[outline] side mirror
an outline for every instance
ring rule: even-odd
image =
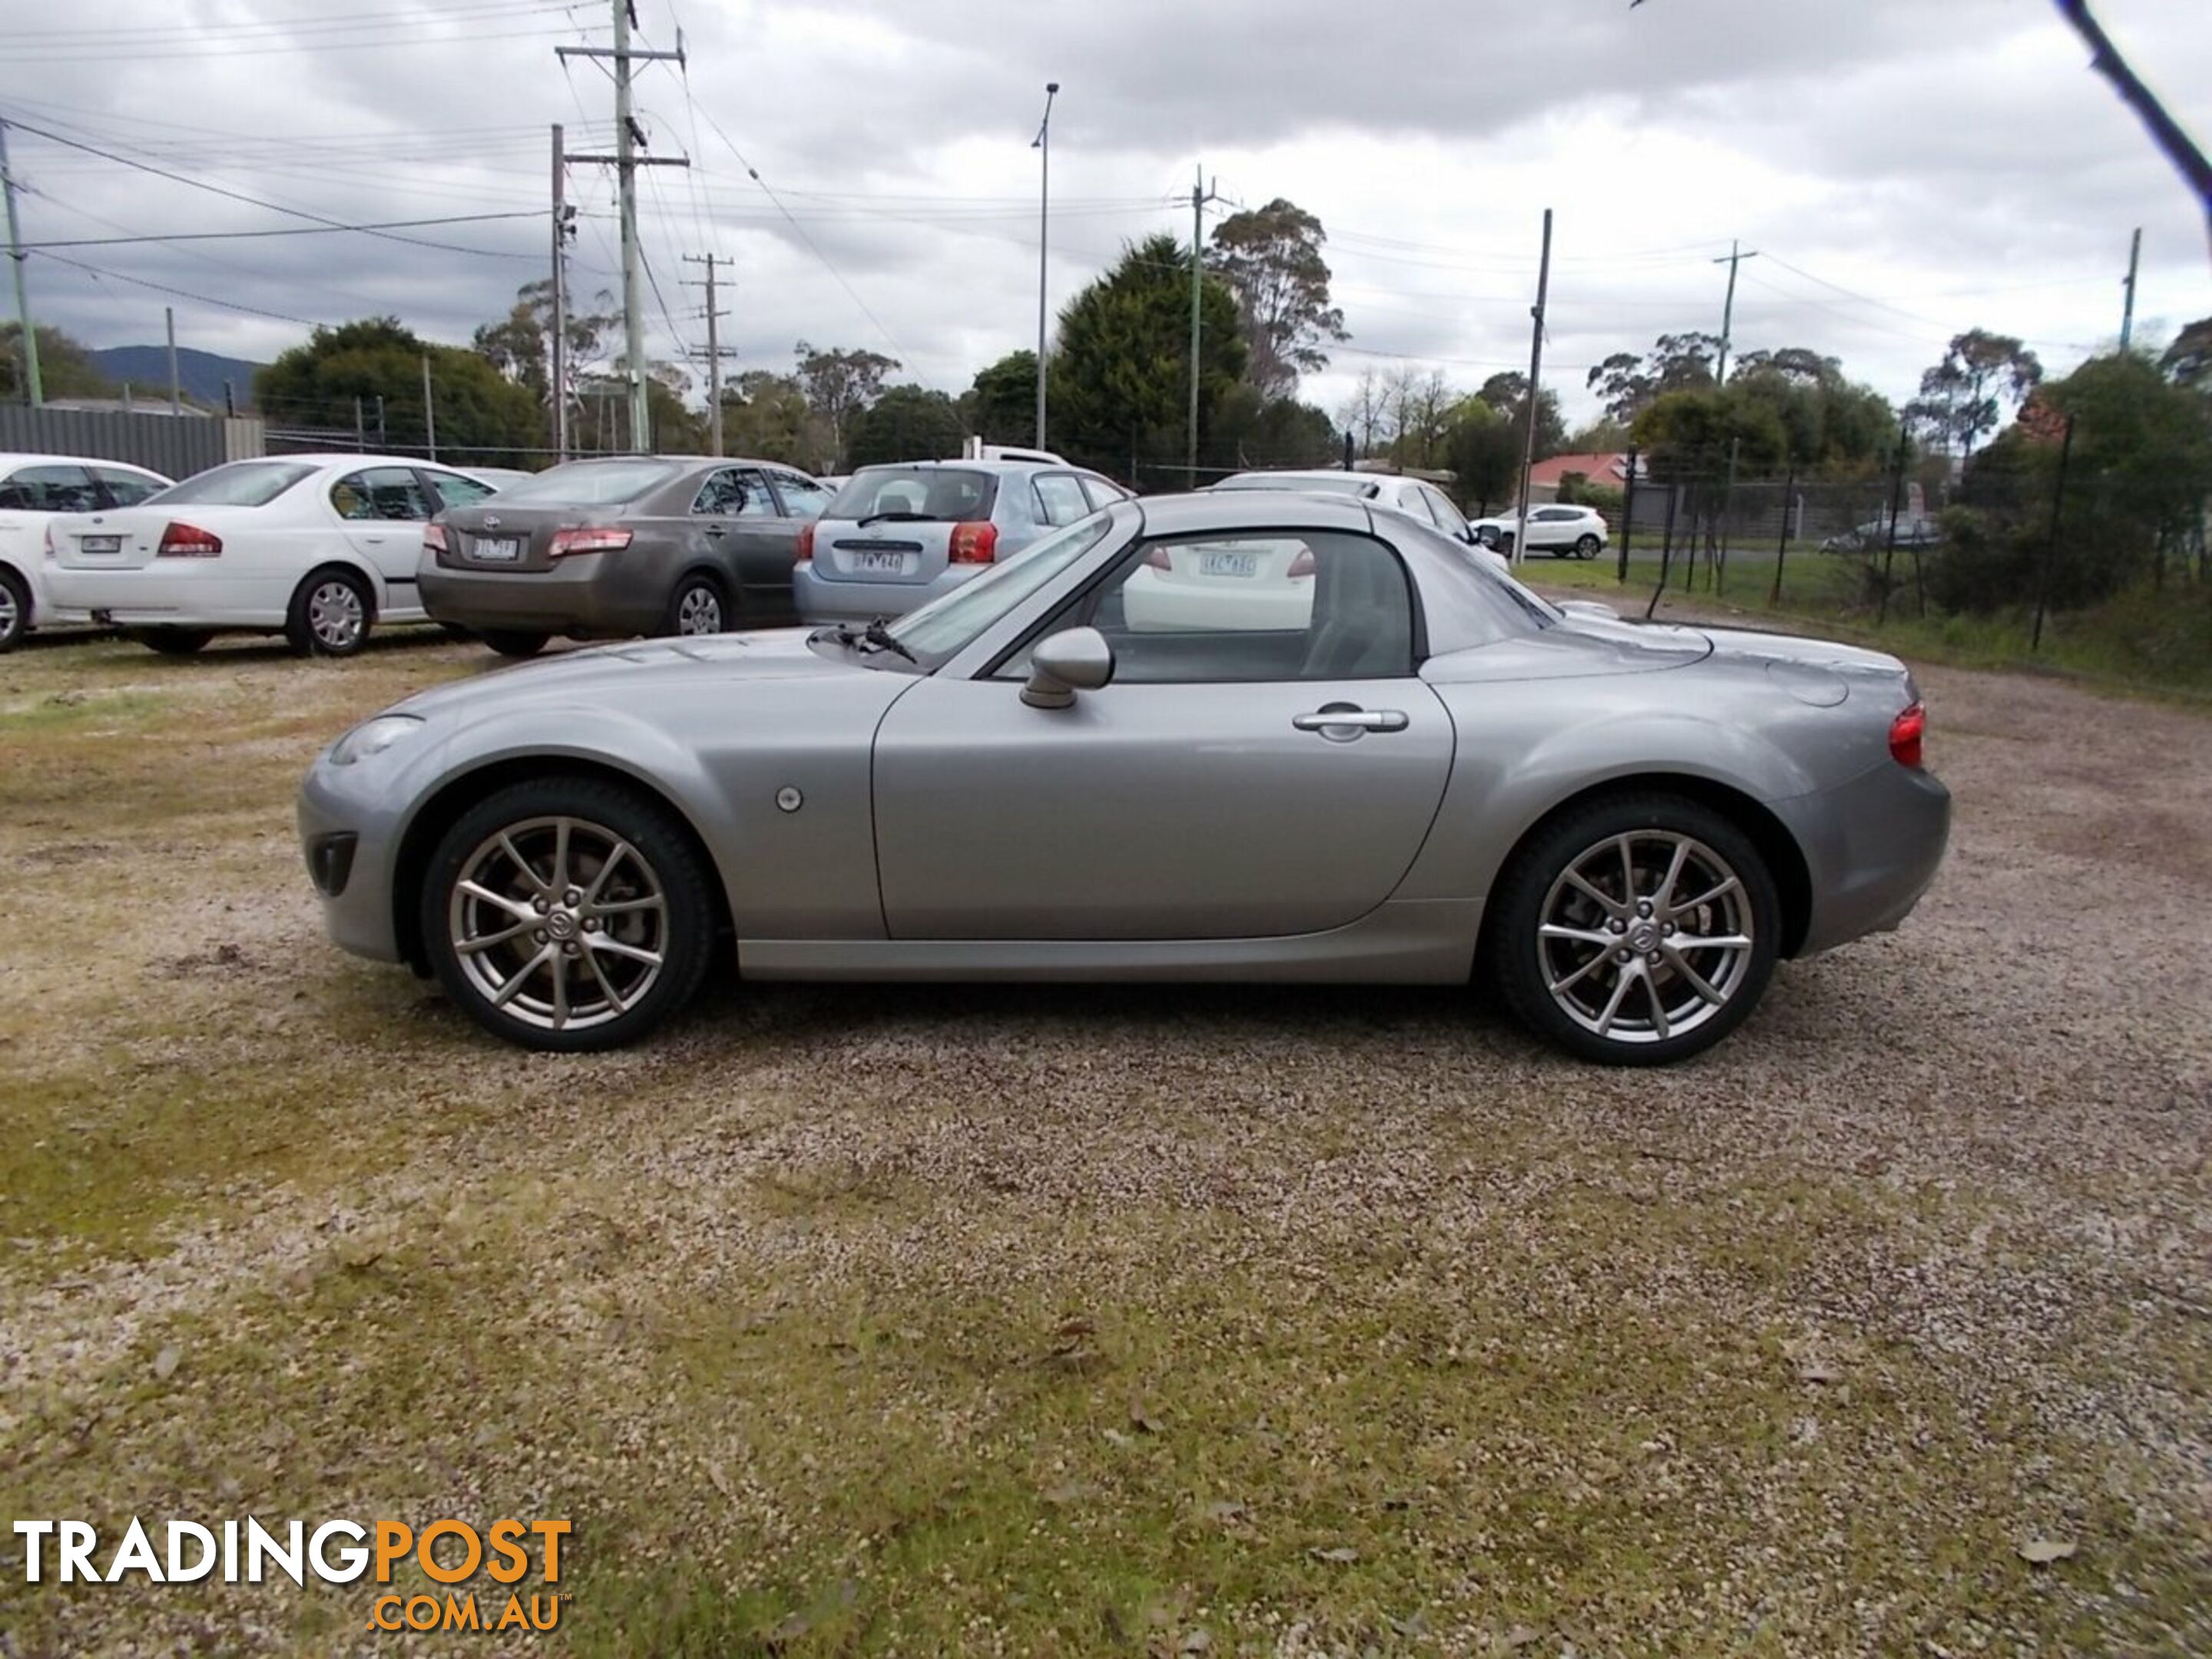
[[[1060,631],[1041,640],[1030,652],[1030,676],[1020,693],[1024,703],[1039,708],[1062,708],[1073,706],[1077,690],[1097,690],[1110,683],[1115,665],[1111,646],[1096,628],[1080,627]]]

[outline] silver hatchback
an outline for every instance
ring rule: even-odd
[[[1073,523],[1130,494],[1103,476],[1069,465],[1003,460],[907,462],[861,468],[847,481],[816,524],[801,531],[793,578],[793,598],[800,616],[806,623],[861,622],[903,615],[1020,551],[1054,528]]]

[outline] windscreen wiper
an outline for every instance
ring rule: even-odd
[[[864,516],[857,520],[857,527],[865,528],[884,521],[916,522],[933,521],[934,515],[926,513],[903,509],[890,509]]]
[[[809,635],[810,642],[827,639],[847,649],[868,648],[890,651],[910,662],[918,661],[914,653],[889,631],[886,618],[878,617],[864,626],[844,623],[828,624]]]
[[[918,661],[914,653],[889,631],[885,618],[878,617],[866,626],[859,636],[862,643],[881,649],[888,650],[912,663]]]

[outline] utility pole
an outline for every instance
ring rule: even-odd
[[[24,264],[28,255],[21,247],[15,178],[8,161],[6,148],[7,121],[0,118],[0,197],[3,197],[9,256],[14,264],[14,288],[23,352],[24,385],[27,401],[33,408],[44,404],[43,389],[36,337],[28,301]]]
[[[565,203],[566,157],[563,125],[556,123],[551,125],[551,238],[550,393],[553,411],[553,438],[556,463],[565,462],[568,455],[568,421],[567,374],[567,295],[565,276],[565,250],[574,214]]]
[[[428,448],[428,459],[434,462],[437,458],[437,443],[430,362],[427,351],[421,355],[421,370],[426,422],[426,435]]]
[[[170,392],[170,409],[173,416],[181,414],[180,379],[177,351],[173,307],[165,307],[165,321]]]
[[[2120,350],[2124,353],[2130,349],[2136,298],[2138,275],[2142,233],[2138,227],[2133,233],[2128,272],[2124,283],[2125,295],[2123,324],[2119,337]]]
[[[1716,374],[1716,384],[1725,385],[1727,362],[1731,345],[1733,303],[1736,285],[1737,268],[1742,260],[1759,257],[1758,252],[1741,252],[1739,243],[1733,241],[1731,255],[1714,259],[1711,263],[1729,264],[1729,272]]]
[[[1195,169],[1191,198],[1193,212],[1189,383],[1186,469],[1186,489],[1195,489],[1196,482],[1200,406],[1202,269],[1202,219],[1204,206],[1221,198],[1204,180],[1202,165]]]
[[[1056,81],[1046,84],[1047,103],[1034,147],[1041,151],[1040,240],[1034,444],[1042,450],[1047,441],[1047,289],[1048,223],[1049,122],[1054,100],[1060,88]]]
[[[685,263],[703,264],[707,274],[703,283],[686,285],[703,287],[706,299],[707,348],[706,352],[708,366],[711,441],[711,453],[719,458],[725,453],[720,366],[724,353],[719,343],[718,321],[724,313],[717,309],[717,265],[733,262],[710,252],[703,256],[683,256]]]
[[[1526,427],[1518,494],[1518,520],[1510,563],[1517,569],[1525,556],[1529,489],[1540,406],[1540,368],[1547,300],[1553,216],[1552,209],[1544,212],[1538,294],[1531,313],[1533,321],[1531,365],[1525,394]]]
[[[612,156],[576,156],[568,159],[613,164],[617,173],[625,331],[625,359],[631,417],[631,448],[643,453],[650,449],[650,422],[647,381],[635,174],[639,166],[689,166],[687,158],[641,155],[644,135],[632,112],[632,64],[639,59],[685,61],[681,42],[673,52],[632,48],[629,33],[635,22],[633,0],[611,0],[614,37],[611,48],[556,46],[556,55],[612,59],[615,87],[616,150]]]

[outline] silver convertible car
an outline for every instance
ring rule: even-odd
[[[1822,951],[1900,921],[1929,884],[1945,848],[1950,797],[1922,768],[1923,708],[1907,670],[1890,656],[1794,638],[1626,623],[1553,608],[1426,526],[1352,500],[1222,492],[1115,503],[896,622],[613,645],[421,693],[347,732],[313,763],[297,812],[308,866],[337,944],[371,957],[412,963],[491,1032],[538,1049],[599,1049],[638,1039],[686,1004],[718,958],[747,980],[1147,980],[1477,983],[1560,1048],[1594,1061],[1662,1063],[1705,1049],[1751,1012],[1779,958]]]

